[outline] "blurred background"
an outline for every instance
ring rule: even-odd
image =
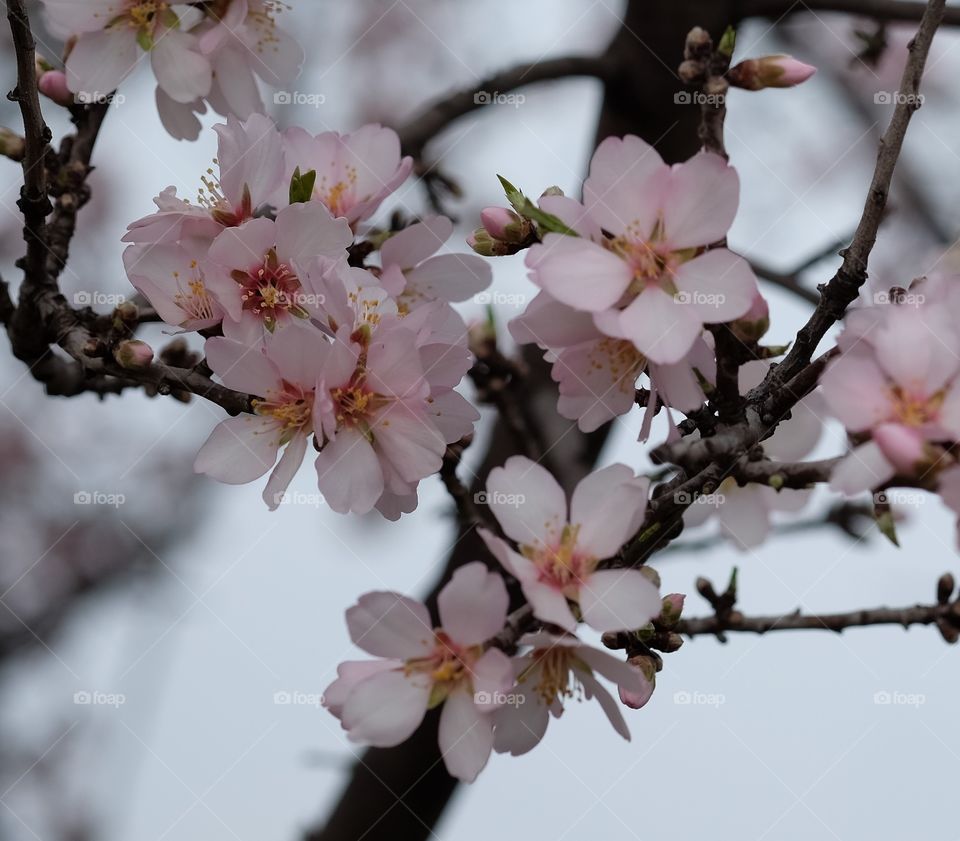
[[[0,367],[0,836],[17,841],[295,839],[320,822],[336,801],[357,751],[318,703],[340,660],[355,657],[342,613],[362,591],[384,588],[418,595],[433,581],[456,535],[452,509],[438,480],[423,482],[419,509],[399,523],[338,516],[315,503],[313,470],[305,465],[292,488],[294,502],[270,514],[260,500],[261,486],[228,487],[191,475],[192,457],[223,413],[211,404],[143,396],[50,399],[8,352]],[[628,717],[634,741],[622,743],[594,705],[572,703],[535,751],[519,759],[495,756],[477,783],[460,791],[434,832],[438,838],[472,841],[497,837],[701,838],[710,835],[762,839],[942,837],[959,835],[953,797],[960,758],[957,654],[931,629],[875,628],[844,633],[795,632],[690,641],[667,660],[651,703]],[[859,216],[879,137],[892,107],[875,94],[895,90],[912,26],[889,25],[878,62],[863,50],[879,36],[873,22],[805,11],[779,22],[753,20],[740,28],[736,57],[788,51],[821,71],[797,90],[730,93],[727,144],[742,181],[741,209],[730,238],[732,249],[784,273],[851,234]],[[280,20],[307,48],[308,61],[296,89],[317,104],[271,106],[278,123],[345,132],[370,121],[399,126],[432,99],[520,61],[601,52],[621,27],[625,3],[612,0],[495,0],[471,4],[449,0],[293,0]],[[793,529],[746,553],[720,539],[712,522],[679,538],[698,546],[654,558],[665,592],[691,592],[700,573],[721,584],[738,565],[743,612],[828,611],[932,601],[937,575],[957,567],[953,519],[935,497],[913,495],[901,507],[899,551],[866,523],[855,538],[836,528]],[[465,193],[448,208],[462,220],[456,250],[486,205],[502,203],[497,172],[535,195],[552,184],[576,195],[592,150],[601,100],[600,82],[582,79],[526,87],[512,104],[488,105],[450,127],[428,149]],[[128,222],[151,211],[151,198],[169,185],[192,197],[217,150],[213,131],[191,145],[168,138],[155,112],[152,78],[145,69],[123,85],[94,156],[93,200],[84,211],[62,286],[67,297],[89,294],[105,313],[131,290],[122,272],[120,239]],[[911,125],[892,207],[870,270],[878,290],[948,266],[960,223],[959,51],[957,34],[945,29],[937,36],[924,85],[926,103]],[[0,272],[16,286],[21,252],[18,165],[0,160]],[[495,261],[494,305],[502,325],[533,295],[520,255]],[[617,421],[600,459],[648,469],[636,411]],[[810,311],[807,302],[765,283],[773,317],[768,343],[786,343]],[[383,210],[426,211],[423,188],[412,178]],[[829,422],[815,458],[842,452],[843,432]],[[839,260],[827,256],[803,274],[809,289],[828,278]],[[35,3],[31,10],[42,53],[59,57]],[[12,52],[5,27],[0,33],[5,87],[15,84]],[[56,138],[70,128],[64,111],[43,103]],[[800,518],[815,520],[835,501],[816,493]],[[486,412],[468,461],[480,453],[493,418]],[[16,106],[3,100],[0,124],[18,129]],[[705,613],[709,606],[692,595],[685,613]],[[484,314],[478,301],[461,307],[468,320]],[[144,334],[156,346],[165,340],[156,326]]]

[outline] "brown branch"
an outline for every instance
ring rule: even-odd
[[[934,35],[944,15],[945,0],[929,0],[917,33],[909,46],[909,56],[900,84],[900,96],[888,127],[881,140],[874,173],[859,223],[849,246],[843,253],[842,265],[827,285],[821,288],[821,297],[813,314],[797,335],[793,346],[782,363],[772,369],[762,388],[768,393],[798,373],[810,360],[817,346],[830,327],[842,318],[847,308],[856,298],[867,277],[867,264],[883,217],[894,172],[912,115],[920,107],[919,88]]]
[[[606,80],[610,74],[610,66],[604,57],[582,56],[570,56],[518,65],[489,77],[466,89],[456,91],[432,103],[398,130],[404,152],[416,159],[422,158],[426,145],[456,120],[484,106],[486,102],[481,94],[507,93],[531,84],[573,77],[590,77]]]
[[[742,17],[762,16],[778,19],[787,14],[809,11],[816,12],[835,12],[851,14],[886,21],[919,22],[923,17],[926,7],[925,3],[908,0],[804,0],[800,2],[793,0],[741,0],[738,11]],[[952,7],[946,9],[943,21],[946,25],[955,26],[960,25],[960,8]]]

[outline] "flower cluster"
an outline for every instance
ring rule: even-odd
[[[845,426],[855,445],[834,470],[830,487],[848,495],[901,483],[940,491],[948,505],[960,512],[960,472],[954,448],[960,437],[960,299],[956,292],[956,278],[939,276],[914,282],[909,291],[895,290],[888,295],[876,296],[883,302],[850,311],[845,321],[845,328],[838,340],[839,356],[829,364],[819,383],[828,407]]]
[[[559,412],[589,431],[632,408],[638,378],[645,373],[651,381],[650,408],[662,405],[689,412],[704,404],[703,387],[714,379],[714,360],[705,327],[745,318],[752,322],[759,307],[757,281],[747,262],[724,247],[737,208],[740,188],[736,171],[717,155],[705,151],[672,168],[643,139],[629,136],[604,140],[595,152],[580,202],[551,190],[541,198],[531,218],[544,220],[539,240],[530,246],[526,260],[531,280],[542,290],[523,315],[511,323],[511,333],[519,343],[535,343],[546,350],[560,389]],[[492,253],[488,241],[506,235],[508,244],[530,234],[513,220],[501,219],[490,210],[485,218],[496,227],[476,232],[472,242],[480,253]]]
[[[490,268],[476,255],[436,254],[453,230],[451,220],[435,215],[396,232],[361,232],[361,226],[408,176],[412,161],[402,157],[396,133],[371,124],[349,135],[328,133],[312,136],[296,128],[282,134],[268,118],[256,114],[244,123],[233,118],[219,127],[218,173],[209,170],[197,204],[183,200],[172,187],[156,198],[158,211],[130,225],[124,259],[128,277],[166,323],[181,330],[219,333],[206,342],[207,363],[227,387],[254,395],[255,414],[229,419],[218,426],[197,457],[196,469],[226,483],[249,483],[273,469],[263,499],[274,509],[303,459],[311,438],[316,439],[318,482],[328,504],[338,512],[365,513],[375,508],[392,519],[416,507],[418,481],[439,469],[446,446],[471,432],[479,414],[455,389],[470,366],[466,326],[450,305],[480,292],[490,281]],[[379,251],[379,265],[364,262]]]
[[[678,618],[684,599],[676,594],[660,599],[657,585],[639,570],[598,570],[599,561],[612,556],[637,527],[646,510],[648,483],[621,464],[591,474],[578,485],[568,506],[563,491],[548,472],[531,461],[517,457],[490,474],[486,499],[509,541],[486,532],[483,538],[505,568],[518,578],[536,619],[546,626],[510,641],[501,638],[508,618],[508,594],[502,578],[477,561],[460,568],[438,596],[439,627],[434,627],[426,606],[393,592],[366,593],[346,614],[352,642],[380,660],[342,662],[336,679],[323,694],[326,707],[339,718],[350,739],[382,747],[395,746],[409,737],[420,724],[427,710],[443,704],[437,737],[449,773],[468,782],[476,778],[493,751],[520,755],[541,741],[551,716],[559,717],[568,699],[596,698],[615,730],[627,740],[630,734],[616,700],[597,679],[597,674],[617,685],[623,705],[639,709],[653,692],[653,674],[582,642],[574,635],[580,618],[600,631],[642,630],[659,617]],[[503,649],[517,652],[511,659]]]
[[[256,78],[276,87],[293,81],[299,74],[304,56],[303,50],[290,35],[277,26],[276,17],[286,7],[282,0],[214,0],[202,3],[177,3],[166,0],[43,0],[51,32],[67,41],[66,86],[79,102],[97,102],[111,94],[147,54],[157,81],[156,103],[165,128],[176,138],[197,139],[201,126],[196,114],[204,114],[208,105],[223,116],[234,115],[243,120],[264,109]]]

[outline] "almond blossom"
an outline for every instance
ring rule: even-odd
[[[533,282],[560,302],[593,315],[597,326],[609,336],[630,340],[645,357],[658,364],[676,364],[688,354],[706,325],[734,320],[748,312],[757,290],[756,279],[747,262],[725,248],[703,249],[725,238],[738,206],[739,183],[736,171],[717,155],[703,151],[681,165],[668,166],[650,145],[636,136],[603,140],[593,157],[582,205],[565,196],[549,196],[541,200],[541,208],[558,217],[578,235],[549,233],[529,250],[526,261]]]
[[[227,317],[224,323],[225,334],[254,341],[262,338],[264,330],[271,333],[294,318],[306,319],[309,313],[304,304],[304,292],[300,278],[303,268],[317,258],[346,259],[346,249],[354,240],[346,220],[333,218],[327,209],[319,203],[309,202],[289,206],[280,211],[274,220],[267,218],[252,219],[239,226],[225,229],[211,245],[204,263],[208,287],[225,310]]]
[[[535,747],[543,738],[551,716],[560,718],[566,701],[596,698],[616,732],[629,742],[630,733],[617,701],[597,679],[595,673],[601,675],[618,686],[620,692],[630,698],[644,694],[647,686],[640,672],[612,655],[583,643],[574,636],[540,632],[522,637],[519,644],[532,650],[513,659],[517,685],[510,690],[516,702],[501,706],[494,714],[494,748],[498,753],[523,754]]]
[[[841,337],[841,346],[849,349],[830,364],[819,382],[828,407],[852,434],[865,439],[834,470],[830,486],[849,495],[881,486],[898,475],[913,475],[924,461],[937,461],[937,451],[929,447],[937,442],[953,442],[960,438],[960,340],[950,312],[938,306],[881,306],[855,320],[855,330],[859,332],[869,318],[873,327],[863,331],[860,342],[851,336]]]
[[[523,456],[510,457],[503,467],[493,469],[488,477],[486,500],[506,536],[518,545],[518,552],[508,542],[483,529],[480,534],[502,565],[518,579],[536,617],[573,633],[579,620],[568,603],[573,601],[582,620],[599,631],[630,630],[640,628],[660,613],[661,603],[657,588],[640,571],[629,569],[597,570],[599,561],[612,557],[637,530],[646,512],[649,480],[635,475],[626,465],[613,465],[588,475],[577,485],[568,508],[565,492],[546,469]]]
[[[492,714],[513,684],[513,669],[510,659],[499,649],[485,647],[485,642],[501,631],[507,619],[508,597],[502,578],[477,561],[459,568],[438,596],[439,627],[434,627],[427,609],[422,603],[391,592],[367,592],[347,613],[347,623],[352,642],[381,660],[344,662],[338,667],[338,677],[324,692],[324,705],[339,719],[351,740],[381,747],[392,747],[406,740],[421,723],[427,710],[443,704],[438,733],[440,751],[450,775],[471,783],[487,763],[494,741]]]
[[[646,440],[658,403],[686,412],[701,407],[706,400],[699,381],[712,381],[714,364],[711,349],[701,340],[697,340],[686,358],[674,364],[664,365],[651,362],[629,341],[608,336],[597,328],[591,315],[555,300],[546,292],[540,292],[530,303],[523,314],[510,322],[509,329],[514,339],[521,344],[534,343],[546,350],[546,359],[552,363],[552,376],[559,386],[558,412],[564,417],[577,421],[580,429],[589,433],[609,421],[630,411],[635,404],[637,381],[645,373],[650,382],[650,398],[640,437]]]
[[[174,102],[189,102],[208,94],[212,79],[212,69],[208,58],[201,53],[196,37],[186,31],[202,19],[202,12],[188,5],[171,3],[164,0],[44,0],[48,23],[53,33],[65,39],[76,38],[66,60],[67,86],[82,101],[93,101],[112,93],[137,64],[142,53],[150,53],[153,71],[164,94]]]
[[[400,141],[395,131],[370,123],[351,133],[326,132],[314,136],[299,127],[292,127],[284,133],[287,163],[287,184],[297,168],[303,173],[314,171],[317,175],[312,198],[325,204],[334,216],[344,216],[353,225],[372,216],[384,199],[396,190],[406,180],[413,168],[413,158],[401,156]]]
[[[329,342],[318,330],[284,330],[263,350],[223,336],[206,341],[205,351],[208,364],[228,388],[255,395],[254,414],[228,418],[216,427],[196,457],[194,469],[226,484],[243,484],[256,480],[274,467],[262,497],[272,510],[279,505],[284,492],[303,461],[310,437],[314,434],[313,413],[316,384],[329,350]],[[277,464],[277,456],[282,447],[284,452]]]

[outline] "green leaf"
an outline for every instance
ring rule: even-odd
[[[895,546],[899,548],[900,546],[897,535],[895,522],[893,512],[889,510],[881,512],[877,512],[876,521],[879,529],[884,536]]]
[[[317,177],[317,170],[312,170],[302,175],[299,167],[297,167],[291,179],[290,185],[289,198],[290,204],[303,203],[309,202],[312,197]]]
[[[718,52],[729,58],[733,56],[736,40],[736,31],[732,26],[728,26],[721,38],[718,48]]]
[[[152,35],[145,29],[140,29],[137,33],[136,40],[141,49],[146,52],[150,52],[154,45]]]
[[[556,216],[543,211],[517,188],[502,176],[497,175],[504,189],[507,200],[520,216],[535,223],[542,232],[551,232],[571,236],[579,236],[577,232],[567,226]]]

